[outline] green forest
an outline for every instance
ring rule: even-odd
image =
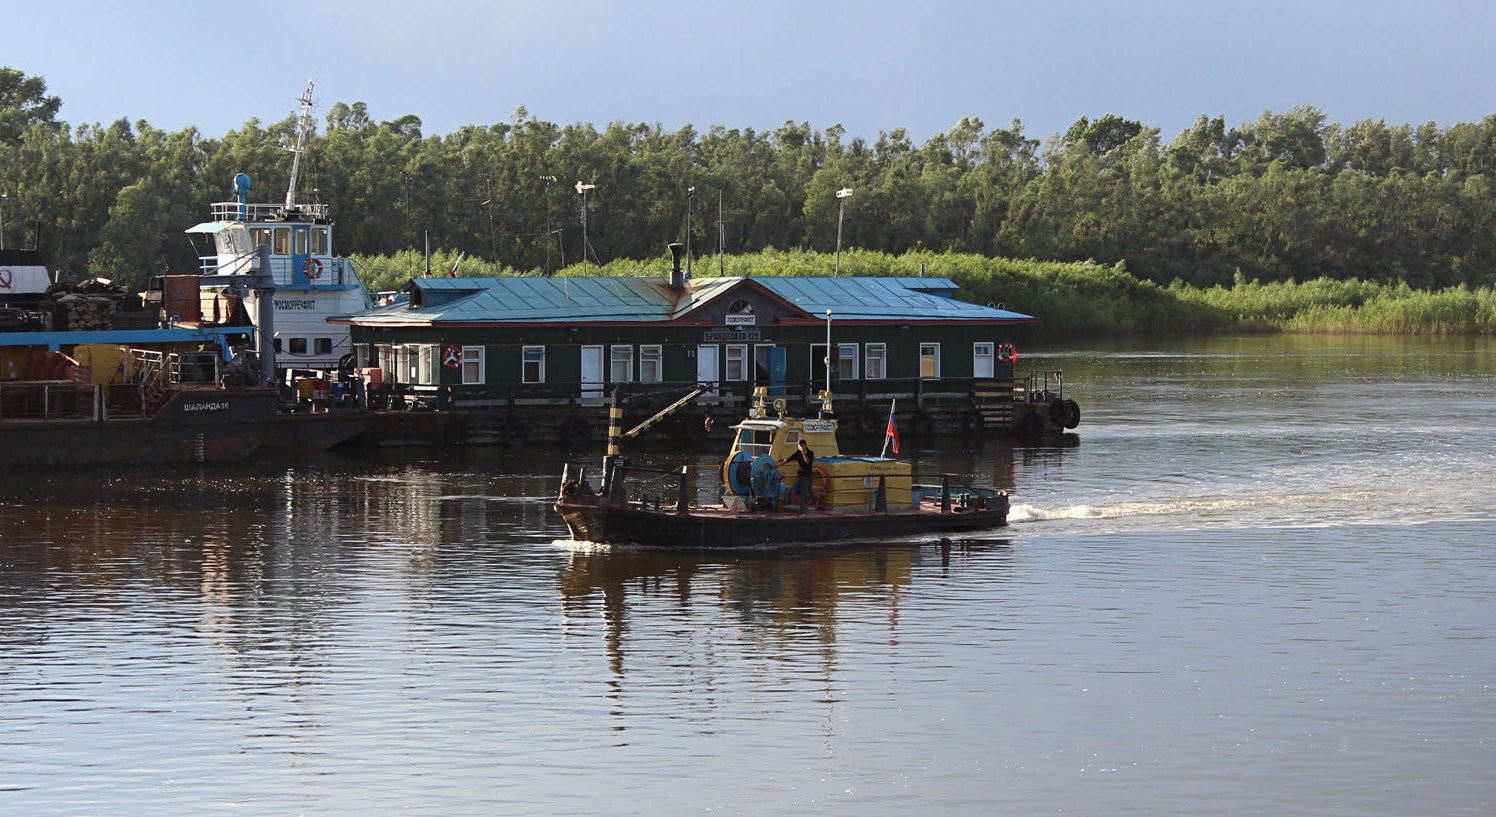
[[[1490,184],[1496,164],[1496,116],[1442,127],[1365,121],[1343,126],[1307,105],[1235,125],[1207,115],[1169,140],[1157,128],[1113,114],[1080,118],[1062,134],[1036,139],[1017,120],[996,129],[971,116],[917,145],[901,128],[867,138],[791,121],[769,132],[718,125],[666,131],[657,124],[554,124],[517,109],[501,122],[426,137],[417,115],[380,120],[361,102],[327,104],[305,158],[298,199],[329,204],[338,223],[338,253],[356,256],[374,289],[423,273],[428,242],[444,272],[462,255],[462,275],[581,273],[658,274],[668,241],[689,241],[695,274],[833,274],[839,237],[841,274],[939,274],[961,282],[964,297],[1038,315],[1055,331],[1273,331],[1492,332],[1496,322],[1496,206]],[[42,78],[0,66],[0,209],[5,247],[37,247],[57,269],[140,287],[150,275],[196,270],[198,253],[182,231],[207,217],[209,202],[229,200],[234,173],[250,174],[253,201],[280,201],[288,184],[294,115],[269,124],[253,119],[221,137],[159,130],[143,120],[69,125]],[[596,185],[580,196],[577,182]]]

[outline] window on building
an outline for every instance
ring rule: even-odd
[[[810,360],[809,365],[810,379],[815,388],[819,389],[824,386],[827,375],[827,344],[810,344],[809,349]]]
[[[609,382],[618,383],[632,382],[633,377],[633,346],[617,345],[610,348]]]
[[[545,383],[545,346],[522,346],[522,383]],[[464,348],[464,361],[466,361],[467,349]]]
[[[994,376],[994,342],[979,342],[973,344],[973,377],[980,378],[990,378]]]
[[[726,311],[726,324],[730,326],[751,326],[756,324],[756,318],[752,304],[745,299],[737,299],[730,304]]]
[[[887,359],[886,343],[867,343],[864,348],[864,374],[867,379],[885,379],[887,375],[886,363]]]
[[[482,385],[485,381],[484,352],[484,346],[463,346],[461,367],[462,375],[462,385]],[[541,377],[543,382],[544,373],[543,346],[542,350],[541,369]]]
[[[772,344],[756,344],[754,348],[754,384],[759,385],[771,384],[773,377],[773,369],[774,353],[776,346]]]
[[[662,347],[658,345],[640,345],[639,350],[639,382],[660,383],[663,378],[663,362]]]
[[[748,379],[747,364],[747,344],[727,345],[725,349],[725,379],[729,381],[744,381]]]
[[[838,354],[836,376],[841,379],[858,380],[858,344],[852,343],[838,344]]]
[[[272,236],[272,230],[269,228],[258,227],[250,229],[250,242],[252,247],[262,246],[260,245],[268,246],[271,244]]]
[[[396,375],[399,370],[396,358],[397,348],[392,345],[381,345],[376,348],[375,358],[368,364],[379,366],[381,370],[381,381],[387,383],[396,381]]]
[[[940,378],[940,343],[920,343],[920,378]]]
[[[309,230],[301,229],[292,230],[295,238],[295,254],[300,255],[305,255],[309,253]]]
[[[437,383],[438,361],[438,347],[434,345],[424,345],[419,347],[419,379],[413,382],[425,385],[433,385]]]
[[[324,337],[314,338],[314,350],[316,354],[323,355],[331,354],[333,346],[331,338]]]
[[[284,352],[282,340],[279,336],[273,337],[272,345],[276,353],[279,354]]]
[[[308,350],[307,339],[304,337],[293,337],[288,339],[288,349],[290,354],[298,354],[302,355],[306,354]]]
[[[325,227],[313,227],[311,234],[311,253],[315,255],[327,255],[329,252],[328,229]]]
[[[291,246],[290,239],[290,228],[275,228],[273,238],[272,253],[280,255],[289,255]]]

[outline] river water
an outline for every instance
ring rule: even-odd
[[[1013,489],[1012,525],[988,537],[726,555],[615,551],[572,544],[550,507],[561,453],[397,451],[205,468],[0,474],[0,813],[17,815],[760,814],[1405,815],[1489,815],[1496,787],[1496,341],[1314,337],[1096,343],[1024,359],[1061,370],[1084,415],[1075,447],[946,443],[913,453],[920,468],[965,472]]]

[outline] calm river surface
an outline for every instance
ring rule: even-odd
[[[921,469],[970,472],[1013,489],[1013,525],[988,538],[726,556],[590,549],[569,543],[549,504],[558,482],[557,451],[385,452],[218,468],[0,474],[0,813],[11,815],[857,815],[1490,815],[1496,793],[1496,343],[1491,340],[1259,338],[1097,344],[1024,358],[1035,367],[1059,368],[1085,413],[1075,448],[1015,448],[1000,440],[915,451]]]

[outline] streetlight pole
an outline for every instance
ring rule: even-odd
[[[685,245],[686,263],[685,277],[688,282],[691,277],[691,245],[692,217],[695,187],[689,185],[686,192],[688,203],[688,215]]]
[[[835,274],[839,276],[839,266],[842,238],[842,232],[845,204],[845,200],[852,195],[853,191],[850,187],[844,187],[836,192],[836,196],[839,200],[839,208],[837,238],[836,253],[836,263]]]
[[[576,191],[582,195],[582,210],[581,215],[582,237],[582,262],[585,264],[589,247],[587,232],[588,204],[588,192],[596,187],[595,183],[585,183],[579,180],[575,185]],[[593,256],[595,263],[597,259],[594,251]]]

